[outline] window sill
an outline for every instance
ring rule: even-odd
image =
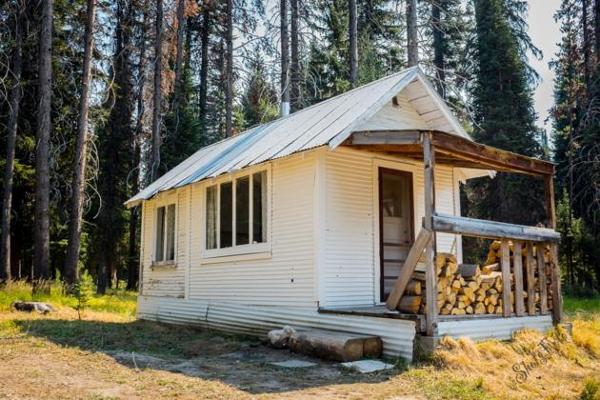
[[[153,269],[174,269],[177,267],[177,263],[174,261],[165,261],[159,262],[153,261],[151,265],[152,270]]]
[[[213,256],[204,254],[202,257],[201,264],[204,265],[224,263],[230,263],[248,261],[270,259],[272,256],[271,251],[264,251],[260,252],[257,252],[241,254],[233,254],[211,255]]]

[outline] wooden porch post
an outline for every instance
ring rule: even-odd
[[[559,324],[562,320],[562,306],[561,281],[558,253],[558,246],[553,243],[549,244],[551,263],[551,269],[552,305],[553,317],[554,323]],[[547,215],[547,224],[549,228],[556,229],[556,218],[555,201],[553,177],[554,175],[554,167],[553,169],[553,173],[544,176],[545,196]]]
[[[556,228],[555,198],[554,191],[553,175],[545,175],[544,178],[545,194],[545,198],[547,217],[547,227],[554,229]]]
[[[425,255],[426,259],[426,330],[428,336],[437,336],[437,276],[435,266],[435,245],[436,241],[435,232],[433,232],[433,238],[428,242]],[[423,133],[424,186],[424,201],[425,217],[423,223],[424,228],[432,231],[432,218],[435,212],[435,151],[432,144],[432,132]]]

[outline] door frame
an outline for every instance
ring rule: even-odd
[[[385,301],[384,284],[385,284],[384,267],[384,249],[383,226],[383,215],[382,210],[383,198],[382,194],[383,184],[383,173],[400,176],[404,176],[409,178],[409,195],[410,211],[411,247],[414,243],[415,237],[415,228],[414,217],[415,213],[414,194],[414,179],[412,171],[403,170],[378,166],[377,169],[377,192],[378,196],[377,201],[378,226],[379,256],[379,301],[381,302]]]

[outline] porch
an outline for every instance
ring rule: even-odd
[[[554,164],[476,143],[464,138],[438,131],[372,131],[355,133],[343,144],[353,148],[395,155],[422,161],[424,168],[424,192],[425,214],[422,223],[384,306],[320,309],[320,313],[329,313],[412,320],[416,322],[417,331],[425,336],[435,337],[453,332],[458,325],[466,329],[477,321],[498,324],[498,320],[508,327],[535,326],[551,321],[558,324],[562,318],[562,305],[557,247],[560,236],[555,230],[555,211],[553,182]],[[543,179],[545,186],[545,200],[546,216],[545,227],[536,227],[481,220],[439,213],[435,207],[435,171],[436,165],[499,171],[532,175]],[[447,268],[438,261],[444,256],[436,250],[436,236],[440,232],[494,240],[498,259],[493,274],[496,294],[491,312],[476,312],[472,309],[460,315],[450,315],[449,309],[444,309],[449,303],[442,293],[454,291],[467,300],[473,294],[462,288],[448,288],[448,273],[441,271]],[[423,293],[419,298],[423,305],[408,313],[400,306],[404,300],[415,298],[414,293],[409,293],[415,281],[415,276],[421,274]],[[418,264],[424,267],[422,272],[417,271]]]

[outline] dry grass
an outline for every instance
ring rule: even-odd
[[[600,343],[600,315],[586,320],[574,318],[573,323],[573,337],[561,329],[554,330],[545,335],[537,331],[527,330],[516,333],[513,342],[488,341],[474,345],[470,340],[462,338],[457,340],[445,338],[439,351],[435,354],[434,363],[439,369],[453,371],[469,379],[480,379],[483,387],[489,394],[502,399],[524,398],[537,399],[576,399],[581,395],[586,379],[600,376],[600,355],[598,351]]]
[[[76,311],[62,305],[57,313],[46,316],[0,311],[0,398],[21,399],[152,399],[157,398],[198,399],[260,398],[401,399],[575,399],[598,400],[600,395],[600,313],[573,314],[573,337],[557,330],[545,336],[535,331],[520,331],[510,343],[492,341],[476,344],[467,339],[444,339],[442,346],[430,363],[373,375],[362,375],[342,370],[335,364],[315,360],[319,366],[304,370],[284,370],[270,365],[270,361],[302,357],[266,348],[253,339],[220,334],[135,320],[127,311],[119,313],[90,310],[85,312],[83,321],[78,321]],[[514,366],[525,361],[531,367],[526,379],[518,379]],[[545,338],[552,350],[540,353],[540,342]],[[547,354],[543,362],[535,363],[535,355]]]

